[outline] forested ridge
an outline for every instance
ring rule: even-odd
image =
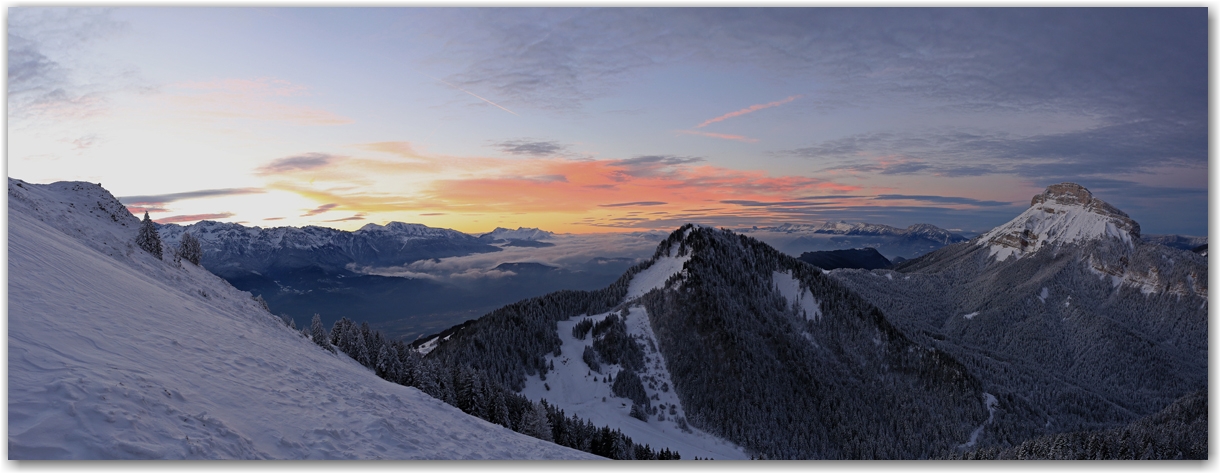
[[[543,401],[536,403],[498,383],[485,371],[466,365],[446,363],[442,360],[421,357],[418,351],[401,341],[388,339],[380,332],[370,328],[367,322],[357,325],[346,317],[342,318],[328,331],[323,328],[319,318],[315,317],[310,327],[301,332],[322,348],[334,352],[342,352],[388,381],[416,388],[435,398],[460,409],[465,413],[505,427],[517,432],[604,457],[623,460],[681,460],[680,454],[669,449],[653,450],[651,446],[637,443],[620,431],[606,426],[599,427],[574,415],[569,416],[562,410]]]
[[[670,290],[652,291],[643,300],[691,424],[736,442],[765,458],[924,458],[951,450],[968,439],[971,430],[988,419],[978,384],[955,359],[942,352],[914,344],[877,309],[817,269],[753,239],[724,230],[686,226],[659,245],[658,254],[675,252],[692,256]],[[806,318],[773,287],[774,272],[788,273],[820,303],[822,318]]]
[[[876,305],[909,334],[954,355],[1001,401],[996,418],[984,431],[979,443],[996,447],[1015,447],[1030,438],[1058,433],[1102,430],[1122,426],[1160,410],[1187,393],[1207,387],[1207,315],[1206,286],[1206,259],[1196,254],[1155,244],[1104,239],[1076,242],[1027,254],[1019,259],[996,262],[985,247],[972,242],[961,243],[896,266],[896,271],[839,270],[830,273]]]

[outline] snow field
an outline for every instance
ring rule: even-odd
[[[648,268],[635,275],[629,284],[625,301],[631,301],[640,297],[654,289],[663,288],[667,280],[672,276],[682,271],[685,263],[691,258],[690,254],[679,257],[671,256],[676,249],[676,245],[670,249],[671,255],[659,258]]]
[[[783,297],[789,301],[789,305],[796,305],[799,309],[799,313],[803,315],[806,319],[816,321],[821,319],[822,315],[820,308],[820,302],[815,298],[809,290],[801,288],[800,282],[786,272],[775,271],[773,274],[773,284]]]
[[[248,293],[238,291],[205,270],[185,262],[181,269],[138,250],[127,254],[124,237],[135,230],[85,213],[53,211],[54,203],[80,195],[49,187],[37,189],[46,195],[32,203],[9,203],[9,459],[575,459],[595,457],[515,433],[465,414],[414,389],[388,383],[345,356],[326,353],[261,309]]]
[[[638,443],[650,445],[653,450],[669,449],[680,453],[683,459],[703,458],[726,459],[749,459],[748,455],[738,446],[690,426],[689,432],[679,429],[674,419],[685,415],[662,356],[656,348],[656,341],[645,308],[633,305],[625,321],[629,335],[638,338],[646,357],[645,369],[638,373],[650,398],[654,407],[664,405],[664,421],[659,421],[656,416],[650,416],[648,423],[629,416],[632,403],[629,399],[617,397],[612,393],[611,383],[604,381],[609,376],[617,376],[622,369],[619,365],[601,364],[601,374],[592,371],[582,358],[585,347],[592,346],[593,338],[590,333],[583,341],[572,336],[572,327],[587,317],[596,323],[608,316],[609,312],[586,317],[575,317],[557,324],[562,343],[560,356],[547,355],[548,361],[553,362],[555,370],[548,373],[544,382],[536,375],[528,378],[521,394],[535,401],[543,399],[565,411],[566,415],[576,415],[597,425],[618,429]],[[670,415],[669,406],[674,406],[676,414]],[[669,390],[660,389],[663,384],[668,384]]]
[[[1012,256],[1019,258],[1027,253],[1036,251],[1041,248],[1106,237],[1116,239],[1133,246],[1134,242],[1130,234],[1116,226],[1112,217],[1096,213],[1078,205],[1067,205],[1051,202],[1046,202],[1029,208],[1013,220],[986,233],[978,241],[978,245],[990,245],[989,253],[997,262],[1006,260]],[[1027,229],[1037,237],[1031,246],[1023,250],[1004,245],[992,244],[993,240],[1003,235],[1024,233]]]

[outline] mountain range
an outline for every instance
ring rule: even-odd
[[[787,223],[773,227],[761,227],[739,228],[737,232],[756,238],[789,255],[798,256],[806,252],[852,249],[871,247],[890,260],[914,258],[950,244],[966,241],[966,237],[929,224],[915,224],[904,229],[880,224],[838,221],[819,224],[799,224]]]
[[[687,224],[662,239],[647,259],[595,259],[588,264],[623,266],[619,276],[599,289],[568,289],[525,298],[406,344],[359,320],[314,318],[308,330],[294,332],[258,298],[186,261],[160,260],[134,245],[139,222],[101,186],[84,183],[33,185],[10,178],[10,455],[25,458],[588,458],[582,451],[613,458],[803,459],[916,458],[1197,458],[1206,454],[1207,337],[1207,260],[1199,254],[1144,240],[1137,222],[1080,186],[1063,182],[1033,197],[1030,208],[1006,224],[884,269],[829,269],[808,264],[751,236],[818,235],[917,238],[935,244],[934,229],[841,224],[739,232]],[[210,222],[197,226],[205,247],[220,242],[211,264],[242,277],[265,277],[285,300],[344,301],[341,290],[318,290],[327,284],[373,275],[357,273],[358,264],[390,262],[410,269],[431,249],[461,259],[502,251],[512,241],[559,242],[546,232],[503,229],[478,237],[415,225],[367,226],[353,233],[321,229],[253,229]],[[564,268],[532,261],[509,261],[487,271],[533,278],[567,275]],[[315,284],[307,293],[282,284],[287,274]],[[188,229],[163,226],[167,242]],[[559,248],[524,246],[510,251],[527,252]]]

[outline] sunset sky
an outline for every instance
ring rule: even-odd
[[[731,227],[845,220],[904,226],[924,222],[955,230],[981,231],[1017,216],[1046,185],[1072,180],[1131,215],[1147,233],[1208,234],[1208,37],[1207,9],[688,9],[142,8],[10,8],[8,12],[8,176],[32,182],[98,181],[141,216],[145,209],[157,221],[191,223],[202,218],[260,226],[319,225],[351,230],[368,223],[411,222],[475,233],[520,226],[575,233],[676,228],[686,222]]]

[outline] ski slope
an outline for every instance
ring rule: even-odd
[[[547,374],[545,382],[538,375],[528,376],[521,394],[534,401],[543,400],[564,410],[567,415],[575,415],[596,425],[619,429],[637,443],[650,445],[655,451],[667,448],[680,454],[684,460],[698,458],[727,459],[748,459],[748,454],[737,445],[693,427],[681,428],[677,419],[686,417],[662,355],[656,348],[656,342],[646,310],[641,305],[632,305],[625,319],[629,335],[639,340],[646,356],[645,368],[638,373],[654,406],[665,406],[660,416],[650,416],[647,422],[629,416],[632,400],[615,396],[607,379],[620,373],[622,369],[618,364],[601,364],[601,373],[593,372],[582,358],[584,348],[593,344],[593,336],[587,336],[584,340],[576,339],[572,333],[573,326],[587,317],[576,317],[556,323],[562,343],[560,356],[547,355],[548,362],[556,368]],[[611,314],[604,313],[588,317],[596,323]]]
[[[8,405],[9,459],[587,459],[597,457],[525,436],[467,415],[414,389],[384,381],[346,356],[328,353],[288,328],[245,293],[195,265],[159,261],[131,244],[138,224],[132,216],[113,213],[117,200],[93,184],[35,186],[10,179],[9,220]]]

